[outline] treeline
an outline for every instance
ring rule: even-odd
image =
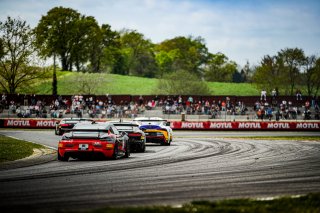
[[[93,16],[85,16],[70,8],[57,7],[50,10],[46,15],[42,17],[38,25],[34,30],[36,47],[40,50],[41,56],[48,57],[58,56],[60,60],[62,70],[71,71],[74,69],[77,71],[94,72],[105,72],[126,75],[132,75],[144,77],[162,77],[166,74],[180,70],[184,70],[195,74],[198,76],[204,76],[206,80],[225,81],[232,81],[232,75],[237,69],[236,63],[231,61],[222,53],[214,54],[210,53],[206,47],[204,39],[200,37],[177,37],[166,40],[158,44],[154,44],[141,33],[134,30],[124,29],[120,31],[113,31],[110,25],[106,24],[99,25]]]
[[[0,84],[2,91],[11,94],[16,92],[18,88],[29,85],[35,79],[49,76],[43,66],[31,64],[36,56],[43,59],[54,58],[54,69],[58,63],[62,71],[73,71],[95,73],[108,73],[165,79],[160,83],[159,88],[164,94],[171,93],[182,94],[186,93],[199,94],[210,94],[204,81],[227,82],[252,82],[264,89],[271,91],[275,87],[287,94],[293,94],[294,90],[300,87],[310,95],[318,93],[320,82],[319,59],[315,56],[305,57],[303,50],[297,48],[281,50],[277,56],[265,56],[257,67],[250,67],[249,61],[244,67],[240,67],[223,53],[210,53],[203,38],[190,36],[186,37],[181,36],[166,40],[156,44],[135,30],[124,29],[120,31],[112,30],[111,26],[105,23],[100,26],[93,16],[86,16],[71,8],[55,7],[42,16],[37,26],[32,30],[25,21],[8,18],[4,23],[0,21]],[[53,94],[56,94],[57,78],[54,71],[53,78]],[[192,85],[193,90],[187,89],[186,85]]]

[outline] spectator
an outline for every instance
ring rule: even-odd
[[[266,112],[267,116],[267,117],[269,120],[270,121],[271,121],[272,115],[273,114],[272,109],[271,107],[268,107]]]
[[[277,93],[276,89],[273,89],[272,92],[272,96],[273,98],[277,97]]]
[[[143,99],[142,95],[140,95],[139,100],[139,106],[140,106],[144,103],[144,99]]]
[[[302,100],[302,95],[300,90],[297,90],[296,93],[296,100]]]
[[[261,99],[259,100],[263,101],[267,101],[266,100],[267,93],[265,89],[264,88],[261,92]]]

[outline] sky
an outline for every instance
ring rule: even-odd
[[[4,22],[8,16],[24,20],[32,27],[36,26],[41,18],[51,9],[58,6],[68,7],[76,10],[83,15],[95,17],[99,24],[109,24],[113,30],[131,29],[136,30],[144,35],[146,39],[150,39],[154,43],[159,43],[167,39],[171,39],[178,36],[190,36],[203,38],[207,47],[211,53],[223,53],[231,60],[243,67],[248,60],[251,66],[258,65],[264,55],[275,55],[284,48],[300,48],[304,51],[306,56],[315,55],[320,58],[320,0],[314,0],[0,0],[0,21]]]

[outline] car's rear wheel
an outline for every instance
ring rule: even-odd
[[[59,136],[63,135],[64,132],[60,129],[58,131],[58,135],[61,135]]]
[[[125,158],[128,158],[130,155],[130,147],[128,142],[126,142],[125,156]]]
[[[145,143],[143,143],[140,148],[140,152],[145,152],[146,147]]]
[[[116,143],[114,149],[112,159],[116,160],[118,157],[118,146]]]
[[[61,161],[68,161],[69,159],[69,158],[66,153],[64,156],[61,156],[59,153],[59,149],[58,151],[58,160]]]

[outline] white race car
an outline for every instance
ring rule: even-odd
[[[138,124],[140,129],[144,131],[146,136],[146,142],[156,143],[160,143],[162,145],[170,145],[172,141],[173,137],[172,134],[172,130],[170,126],[170,122],[161,118],[157,117],[139,117],[134,119],[134,121]]]

